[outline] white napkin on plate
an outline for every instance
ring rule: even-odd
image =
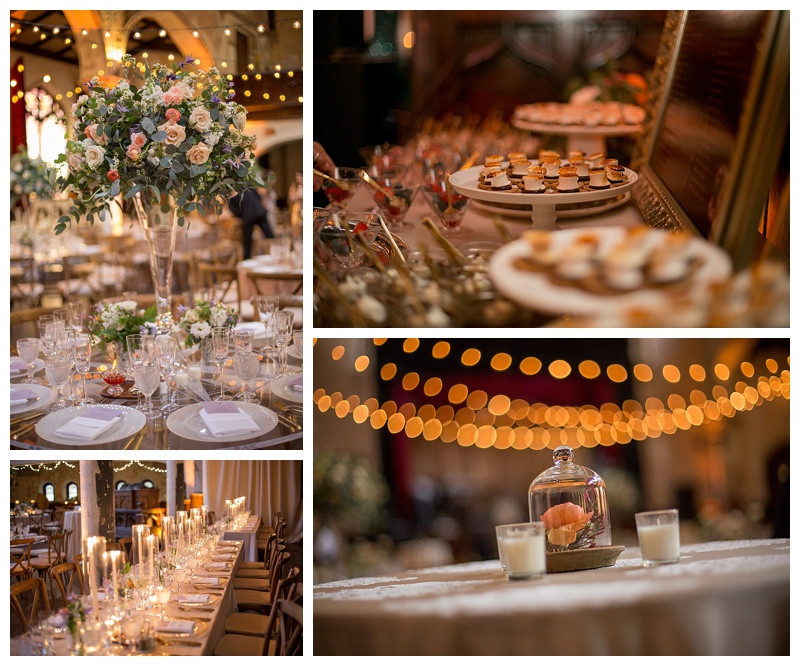
[[[10,406],[16,406],[24,404],[30,401],[38,399],[38,395],[30,389],[10,389]]]
[[[27,371],[27,365],[24,361],[20,360],[14,360],[10,362],[10,373],[18,373]]]
[[[192,580],[193,584],[214,585],[218,585],[220,581],[218,577],[199,577]]]
[[[199,413],[208,430],[215,436],[220,436],[246,434],[252,432],[257,432],[261,429],[250,416],[239,409],[235,404],[223,401],[218,402],[205,402]]]
[[[162,621],[157,625],[156,630],[157,632],[170,633],[184,633],[182,634],[191,633],[194,629],[195,621],[187,620],[181,620],[173,619],[175,620]]]
[[[302,395],[303,391],[303,377],[301,376],[292,380],[287,383],[287,388],[293,393],[300,395]]]
[[[182,595],[178,595],[176,598],[177,603],[205,604],[209,603],[210,595],[206,594],[186,594]]]
[[[212,562],[207,564],[206,567],[208,569],[217,569],[221,570],[229,568],[228,567],[226,562],[212,561]]]
[[[117,423],[124,416],[122,411],[98,407],[94,407],[74,418],[57,429],[54,434],[72,439],[84,439],[93,440]]]
[[[233,560],[233,555],[223,554],[221,555],[212,555],[210,559],[214,562],[229,562]]]

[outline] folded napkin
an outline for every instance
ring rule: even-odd
[[[177,603],[202,604],[208,604],[211,596],[207,594],[185,594],[183,595],[178,595],[175,599]]]
[[[205,565],[207,569],[217,569],[221,570],[229,568],[228,567],[226,562],[213,561]]]
[[[38,395],[30,389],[10,389],[10,406],[15,406],[24,404],[30,401],[38,399]]]
[[[10,362],[10,372],[14,373],[25,372],[27,369],[27,364],[23,361],[19,360],[15,360]]]
[[[221,554],[223,555],[212,555],[210,559],[214,562],[229,562],[233,560],[233,555]]]
[[[218,547],[217,550],[218,553],[236,553],[238,549],[238,548],[233,546],[229,547],[225,546],[227,547]]]
[[[122,418],[123,412],[118,410],[94,407],[74,418],[55,431],[56,435],[73,439],[94,439],[110,428]]]
[[[243,541],[235,540],[222,540],[218,542],[218,545],[225,547],[231,547],[235,548],[243,544]]]
[[[194,584],[213,585],[218,585],[220,581],[218,577],[198,577],[191,580]]]
[[[191,633],[194,629],[194,621],[188,620],[179,620],[175,619],[173,620],[163,621],[159,622],[156,628],[156,632],[165,633],[184,633],[182,634]]]
[[[302,395],[303,391],[303,377],[301,376],[295,379],[294,379],[287,383],[287,387],[291,392]]]
[[[234,403],[221,401],[222,402],[205,402],[199,413],[208,430],[215,436],[237,435],[260,431],[259,427],[249,415],[243,412]]]

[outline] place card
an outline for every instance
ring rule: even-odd
[[[171,633],[190,634],[193,632],[195,624],[193,620],[185,620],[173,619],[175,620],[160,621],[156,628],[156,632],[163,633]]]
[[[98,407],[94,407],[74,418],[57,429],[54,434],[64,437],[78,439],[94,439],[114,425],[123,415],[123,411]]]
[[[178,595],[175,600],[177,603],[190,604],[208,604],[210,601],[210,595],[206,594],[184,594],[182,595]]]
[[[24,404],[28,402],[38,400],[39,396],[35,392],[30,389],[10,389],[10,406],[16,406]]]
[[[261,429],[250,416],[242,411],[232,402],[221,401],[217,402],[203,402],[203,408],[199,413],[208,430],[215,436],[220,436],[246,434],[252,432],[257,432]]]

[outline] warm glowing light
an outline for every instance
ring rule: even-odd
[[[686,405],[685,401],[683,397],[677,394],[670,394],[667,401],[668,406],[673,412],[679,409],[685,409]]]
[[[274,66],[276,71],[281,71],[281,69],[282,69],[280,64],[278,64]]]
[[[71,38],[67,37],[64,41],[65,45],[70,45],[72,42]]]
[[[425,423],[423,429],[423,436],[426,441],[433,441],[437,439],[442,435],[443,427],[442,423],[436,418]]]
[[[17,67],[18,72],[23,72],[25,68],[23,64],[19,64]]]
[[[496,371],[505,371],[510,367],[512,362],[512,358],[509,354],[505,353],[497,353],[491,360],[490,364],[492,368]]]
[[[470,446],[474,444],[478,435],[478,431],[476,426],[472,424],[468,424],[459,428],[457,440],[461,446]]]
[[[359,424],[364,423],[368,419],[370,415],[370,411],[368,407],[364,405],[360,405],[354,409],[352,413],[354,421]]]
[[[257,27],[257,31],[260,33],[264,33],[265,31],[265,27],[263,24],[259,24]]]
[[[580,363],[578,367],[579,374],[587,379],[596,379],[600,374],[601,370],[598,364],[591,360],[585,360]]]
[[[415,41],[415,34],[413,31],[409,31],[403,36],[402,40],[403,46],[407,49],[413,48]]]
[[[551,362],[548,368],[549,373],[556,379],[565,379],[571,372],[571,367],[567,361],[559,359]]]
[[[250,97],[251,95],[251,91],[249,90],[245,90],[244,93],[245,97]]]
[[[106,31],[104,34],[105,38],[110,38],[111,36],[111,35],[110,31]]]
[[[443,387],[443,383],[441,379],[437,377],[435,377],[427,380],[425,383],[423,388],[425,395],[430,397],[438,395],[441,391]]]
[[[396,364],[392,363],[387,363],[381,368],[380,375],[384,381],[388,381],[394,378],[397,372],[397,368]]]
[[[168,53],[168,60],[170,61],[174,61],[175,57],[174,54],[170,53],[169,55]]]
[[[222,68],[227,68],[228,64],[227,61],[222,61],[221,64]]]
[[[81,32],[82,35],[84,36],[88,35],[88,30],[84,29]]]
[[[335,413],[338,418],[344,418],[350,411],[350,406],[349,402],[345,400],[340,400],[336,405],[335,410],[334,408]]]
[[[450,343],[444,341],[440,341],[435,343],[432,349],[432,356],[437,359],[442,359],[446,357],[449,353],[451,348]]]
[[[610,380],[616,383],[624,382],[627,378],[627,371],[622,365],[618,364],[612,364],[608,366],[606,371],[608,376]]]
[[[320,412],[325,413],[330,407],[332,402],[330,396],[324,395],[320,397],[317,403],[318,408]]]
[[[73,96],[73,92],[71,91],[69,91],[66,93],[66,97],[71,98]]]
[[[405,428],[405,432],[408,437],[412,439],[418,437],[423,434],[424,425],[422,421],[419,417],[413,417],[406,422]]]
[[[717,377],[722,381],[727,381],[730,376],[730,371],[728,367],[721,363],[720,364],[716,364],[714,370]]]
[[[231,35],[231,31],[230,28],[225,27],[224,32],[225,36],[229,36]]]
[[[58,101],[61,100],[63,96],[61,95],[63,94],[58,93],[55,98],[57,102]]]
[[[690,396],[690,402],[694,405],[701,406],[705,404],[707,400],[705,393],[696,389],[691,391]]]
[[[133,35],[134,39],[139,40],[141,39],[141,34],[139,31],[135,31]]]
[[[275,72],[274,74],[274,78],[279,79],[280,77],[280,72]]]
[[[479,410],[486,406],[488,399],[488,394],[482,390],[477,390],[470,393],[467,399],[467,406],[473,410]]]
[[[387,423],[387,427],[390,433],[395,434],[399,433],[404,428],[405,424],[405,417],[399,413],[395,413],[388,419]]]
[[[166,30],[162,29],[158,32],[159,37],[163,38],[165,37],[167,33]]]
[[[254,69],[254,64],[249,62],[247,66],[248,70],[253,71]]]
[[[481,356],[481,352],[475,348],[471,348],[464,351],[461,358],[461,363],[464,365],[469,367],[474,366],[480,361]]]
[[[774,359],[770,358],[765,361],[765,365],[769,372],[773,373],[777,372],[778,368],[778,364],[777,363]]]
[[[283,94],[279,96],[279,100],[282,102],[286,100],[285,94],[284,96]]]
[[[291,70],[287,72],[287,76],[291,78],[295,75],[294,74],[293,70]]]
[[[420,344],[419,339],[415,338],[406,338],[403,343],[403,351],[407,353],[411,353],[415,352],[418,348]]]
[[[379,429],[383,427],[386,423],[388,419],[387,415],[384,411],[379,409],[373,412],[370,417],[370,424],[373,429]]]
[[[192,33],[193,37],[198,38],[199,36],[199,32],[196,30],[195,29]]]
[[[340,360],[343,356],[345,352],[345,348],[341,345],[338,345],[332,349],[331,355],[333,360],[336,361]]]
[[[55,35],[59,34],[60,32],[60,28],[56,26],[52,30],[52,34]]]
[[[508,413],[511,407],[511,399],[504,395],[496,395],[491,398],[488,405],[488,409],[491,414],[498,416]]]
[[[34,33],[38,33],[40,30],[41,29],[37,26],[33,26],[32,30]]]
[[[92,49],[97,49],[98,46],[97,43],[92,43],[91,46]]]
[[[755,369],[752,363],[746,361],[741,363],[741,371],[745,376],[749,378],[754,375]]]
[[[356,371],[361,372],[367,369],[370,363],[369,356],[363,355],[357,358],[354,364]]]
[[[262,75],[260,73],[256,73],[255,75],[255,79],[260,81],[262,79]]]
[[[653,378],[653,372],[651,368],[646,364],[642,363],[637,363],[633,368],[633,374],[636,379],[641,382],[650,382]]]
[[[402,386],[404,390],[408,391],[412,391],[418,386],[420,381],[420,377],[418,373],[414,372],[410,372],[405,375],[402,380]]]
[[[488,448],[494,445],[497,435],[495,428],[491,426],[481,426],[478,430],[475,445],[479,448]]]
[[[692,364],[689,368],[689,374],[692,379],[697,382],[701,382],[705,381],[706,377],[706,371],[701,365],[697,364]]]
[[[17,80],[13,79],[10,80],[10,85],[12,88],[17,86]]]
[[[679,382],[681,377],[679,369],[675,365],[667,364],[662,368],[663,377],[670,383],[675,383]]]
[[[295,20],[292,25],[294,29],[298,29],[301,27],[301,23],[299,20]]]

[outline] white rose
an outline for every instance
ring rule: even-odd
[[[223,310],[217,309],[211,310],[210,318],[211,324],[215,327],[219,327],[224,325],[228,317],[227,313]]]
[[[173,121],[169,121],[157,127],[159,131],[166,132],[167,136],[164,140],[165,144],[179,146],[186,138],[185,128]]]
[[[236,128],[241,131],[245,130],[246,120],[246,112],[240,111],[234,115],[233,119],[233,123]]]
[[[136,302],[131,300],[126,300],[117,304],[121,309],[129,311],[135,311],[138,306]]]
[[[87,148],[85,153],[86,161],[89,167],[94,168],[100,165],[104,161],[105,155],[105,150],[101,146],[93,145]]]
[[[210,113],[205,107],[195,107],[192,111],[189,117],[189,124],[200,132],[206,133],[210,130],[212,123]]]
[[[197,322],[190,327],[190,332],[195,338],[202,339],[208,336],[211,330],[211,328],[208,323],[204,322]]]
[[[184,316],[189,323],[193,323],[198,321],[198,315],[196,309],[187,310]]]

